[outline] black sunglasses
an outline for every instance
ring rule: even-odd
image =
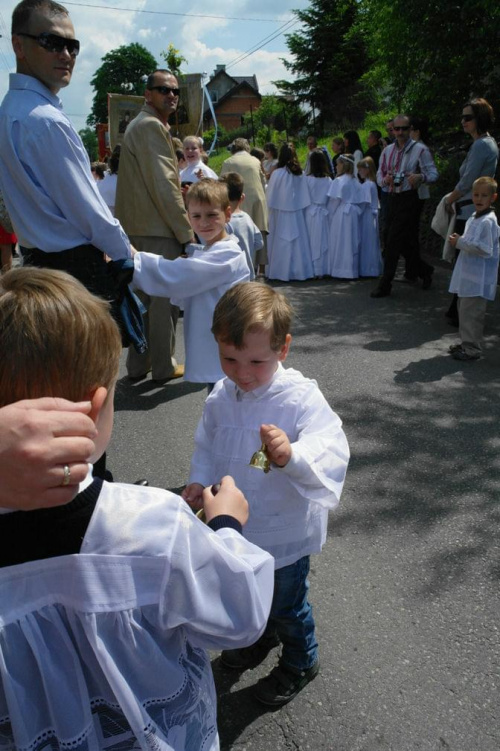
[[[156,90],[160,92],[161,94],[165,95],[169,93],[173,93],[175,97],[176,96],[179,96],[180,92],[180,88],[174,88],[164,85],[159,85],[157,86],[152,86],[148,89],[151,90]]]
[[[17,35],[20,36],[27,37],[36,41],[38,45],[47,51],[53,53],[61,54],[66,48],[71,57],[75,57],[79,54],[80,48],[80,44],[79,40],[62,37],[58,35],[47,32],[43,32],[38,35],[34,35],[22,32],[18,32]]]
[[[406,131],[410,129],[410,126],[408,125],[404,126],[393,126],[393,130],[396,131]]]
[[[475,119],[475,116],[472,114],[466,114],[461,116],[461,121],[465,122],[469,122]]]

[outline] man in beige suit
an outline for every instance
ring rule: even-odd
[[[168,70],[158,70],[148,76],[145,94],[145,105],[135,119],[128,125],[121,150],[116,199],[115,212],[136,250],[154,253],[172,260],[180,255],[184,244],[192,241],[193,236],[182,197],[176,156],[169,130],[168,118],[176,110],[179,99],[178,81]],[[178,309],[171,305],[168,298],[149,297],[141,292],[141,296],[148,310],[145,319],[149,351],[141,355],[129,348],[127,360],[127,372],[132,379],[139,380],[146,377],[151,368],[153,381],[163,382],[183,375],[183,366],[177,365],[174,357],[175,345],[175,331]]]
[[[243,178],[245,198],[241,208],[249,214],[262,233],[268,233],[268,215],[265,191],[265,177],[258,159],[249,154],[250,148],[248,141],[242,138],[236,138],[232,146],[232,156],[225,160],[222,166],[220,176],[230,172],[237,172]]]

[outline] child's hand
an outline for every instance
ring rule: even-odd
[[[243,525],[248,521],[248,504],[243,494],[235,485],[233,478],[229,476],[225,476],[220,483],[220,488],[215,495],[211,492],[211,487],[206,487],[203,492],[203,506],[207,522],[219,515],[229,515],[237,519]]]
[[[292,454],[292,450],[290,442],[287,435],[283,430],[272,424],[262,424],[260,430],[260,436],[262,441],[266,446],[267,453],[270,460],[279,467],[284,467],[290,461]]]
[[[191,483],[186,486],[182,492],[182,497],[194,511],[200,510],[203,506],[203,501],[202,497],[204,486],[198,483]]]
[[[457,242],[460,237],[461,236],[456,233],[451,234],[448,239],[450,244],[453,246],[451,247],[456,247]]]

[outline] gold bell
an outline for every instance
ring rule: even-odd
[[[262,443],[261,448],[253,454],[249,464],[253,467],[261,469],[264,473],[268,473],[271,469],[269,457],[268,457],[265,443]]]

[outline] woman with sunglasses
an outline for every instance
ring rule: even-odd
[[[466,220],[474,213],[474,206],[472,200],[472,187],[475,180],[480,177],[490,177],[494,178],[498,160],[498,147],[495,140],[488,132],[494,121],[494,110],[485,98],[474,98],[463,106],[461,122],[464,132],[472,137],[473,142],[466,156],[459,169],[459,180],[453,191],[446,198],[445,205],[448,212],[456,215],[455,227],[454,231],[460,235],[464,234]],[[446,315],[454,326],[458,324],[457,297],[455,295]]]

